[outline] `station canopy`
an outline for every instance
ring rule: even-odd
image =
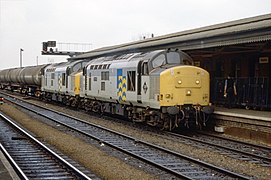
[[[239,20],[213,25],[194,29],[170,34],[146,39],[129,43],[112,46],[96,49],[74,57],[70,58],[69,60],[87,59],[91,59],[96,57],[114,54],[123,53],[137,52],[154,50],[172,48],[177,48],[185,51],[205,49],[208,48],[221,47],[254,43],[270,42],[271,38],[271,14],[263,15]]]

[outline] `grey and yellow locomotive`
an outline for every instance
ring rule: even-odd
[[[198,67],[192,66],[192,59],[186,54],[181,51],[158,50],[144,53],[133,53],[103,57],[98,58],[91,61],[85,66],[81,77],[80,90],[81,104],[88,110],[92,110],[98,112],[107,112],[113,114],[118,114],[127,117],[136,122],[145,122],[150,125],[154,126],[158,126],[164,129],[171,130],[176,127],[181,123],[188,126],[191,120],[198,126],[204,125],[207,114],[211,113],[211,109],[209,105],[210,90],[209,73],[203,69]]]

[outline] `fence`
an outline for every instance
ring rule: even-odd
[[[257,109],[264,109],[268,108],[269,109],[271,108],[269,90],[269,79],[266,77],[252,77],[254,78],[246,77],[248,78],[244,77],[243,78],[239,78],[235,79],[237,91],[237,95],[234,102],[235,106],[242,107]],[[223,95],[224,95],[224,88],[225,80],[222,78],[214,78],[216,79],[211,82],[211,90],[212,88],[211,95],[211,101],[216,104],[220,105],[224,105],[226,102],[226,100]]]

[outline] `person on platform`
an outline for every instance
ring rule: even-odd
[[[226,107],[231,108],[232,108],[233,105],[235,101],[235,97],[237,96],[236,84],[233,78],[231,77],[233,76],[228,75],[226,79],[225,80],[224,92],[224,96],[226,99]]]

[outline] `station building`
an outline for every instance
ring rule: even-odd
[[[271,32],[271,14],[268,14],[260,16],[238,20],[190,30],[175,33],[151,38],[130,43],[113,46],[97,49],[75,57],[70,60],[100,57],[98,56],[116,53],[145,51],[170,48],[183,50],[193,58],[196,66],[199,66],[209,71],[211,79],[211,102],[217,105],[222,105],[226,102],[223,96],[224,81],[225,77],[230,74],[235,78],[237,89],[237,96],[234,103],[236,107],[256,109],[271,109],[271,81]]]

